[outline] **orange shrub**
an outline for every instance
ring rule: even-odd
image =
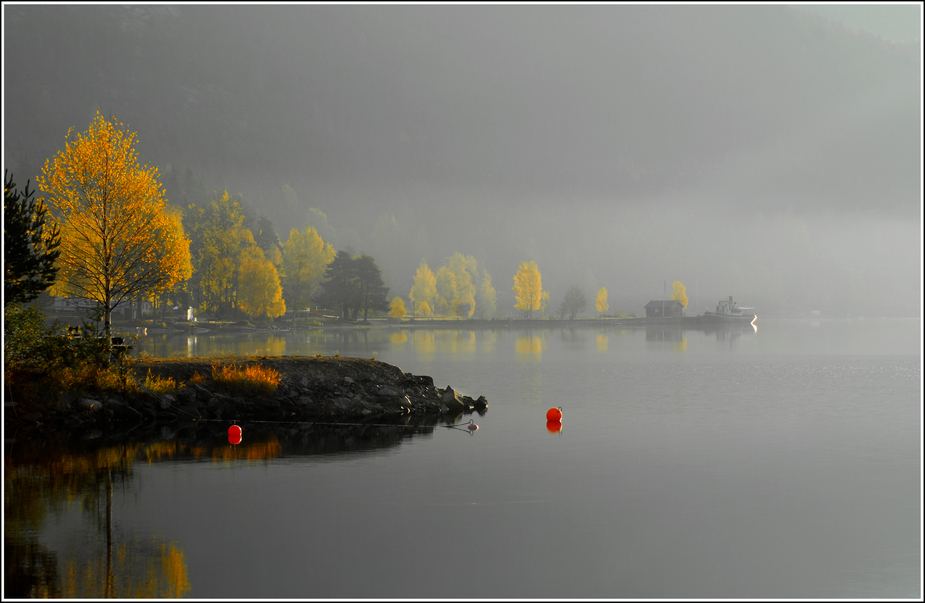
[[[220,366],[212,365],[212,380],[222,388],[229,392],[253,395],[271,396],[275,391],[281,379],[279,373],[272,368],[259,365],[251,365],[239,368],[236,364]]]

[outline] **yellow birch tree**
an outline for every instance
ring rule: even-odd
[[[154,305],[156,315],[157,307],[163,307],[173,301],[179,301],[192,274],[192,264],[191,251],[189,242],[184,246],[182,241],[188,240],[183,224],[183,212],[181,208],[168,205],[165,209],[167,216],[172,223],[170,227],[166,232],[166,237],[164,248],[168,249],[178,245],[184,251],[179,268],[179,278],[170,289],[160,292],[153,292],[148,298]]]
[[[514,291],[516,302],[514,308],[521,310],[528,316],[535,310],[539,309],[544,300],[541,282],[541,275],[536,264],[533,260],[522,263],[514,277],[515,286],[511,289]]]
[[[597,293],[596,300],[596,308],[598,312],[602,314],[606,312],[609,308],[608,293],[605,287],[601,287]]]
[[[283,247],[282,282],[285,297],[291,309],[299,310],[307,308],[312,305],[312,299],[324,278],[325,270],[336,255],[336,251],[331,243],[324,242],[313,225],[302,231],[292,228],[289,238]]]
[[[686,295],[686,287],[679,281],[677,280],[673,282],[673,292],[668,299],[680,301],[682,308],[686,308],[688,304],[688,298]]]
[[[455,274],[446,266],[442,266],[438,270],[435,276],[438,299],[437,304],[438,313],[445,316],[458,308],[456,280]]]
[[[402,319],[407,313],[407,311],[403,299],[399,296],[397,296],[392,299],[390,306],[390,310],[389,314],[393,317],[398,319]]]
[[[437,299],[436,278],[426,262],[421,262],[414,279],[414,284],[408,296],[412,302],[412,311],[413,315],[428,316],[432,314],[437,305]]]
[[[165,208],[165,198],[156,167],[140,166],[135,148],[136,134],[125,130],[123,124],[107,120],[98,113],[88,130],[71,139],[73,128],[68,132],[65,150],[46,162],[35,183],[48,195],[54,223],[60,228],[61,240],[56,289],[59,294],[80,296],[98,302],[102,308],[105,333],[111,334],[111,312],[121,302],[143,297],[153,298],[168,290],[182,278],[189,261],[189,240]]]
[[[238,270],[238,279],[237,304],[239,309],[250,316],[274,318],[285,313],[286,306],[282,296],[282,290],[276,269],[272,262],[266,258],[262,249],[256,244],[246,248],[242,253]]]
[[[225,190],[221,195],[211,201],[209,207],[201,212],[202,216],[197,222],[197,234],[201,244],[194,261],[198,285],[195,292],[200,310],[208,310],[228,312],[236,307],[237,282],[241,255],[244,250],[256,244],[250,230],[244,227],[245,216],[238,200],[231,197]]]
[[[497,296],[496,291],[492,284],[490,275],[484,268],[482,271],[482,280],[479,286],[477,308],[481,317],[486,317],[491,318],[494,314],[496,310],[496,302]]]
[[[422,301],[417,308],[421,316],[429,316],[433,315],[433,312],[429,305],[426,301]]]
[[[477,274],[477,260],[472,256],[465,256],[457,251],[448,261],[447,266],[454,277],[455,285],[455,304],[449,303],[454,312],[458,316],[462,305],[468,305],[468,317],[472,317],[475,311],[476,305],[475,295],[476,287],[473,282]]]

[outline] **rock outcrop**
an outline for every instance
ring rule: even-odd
[[[30,420],[50,424],[76,425],[87,424],[101,426],[145,422],[170,423],[209,420],[245,421],[254,420],[287,422],[304,421],[372,420],[415,415],[454,416],[475,411],[484,414],[488,402],[481,396],[475,400],[448,387],[442,390],[436,387],[432,378],[405,373],[397,367],[379,361],[353,358],[284,356],[280,357],[247,357],[152,359],[139,360],[131,371],[136,382],[143,384],[147,376],[173,379],[178,387],[169,393],[156,394],[141,386],[135,395],[104,395],[85,392],[78,398],[59,402],[57,409],[42,409],[38,417],[30,416]],[[282,376],[275,391],[271,396],[248,396],[223,386],[210,378],[213,367],[231,364],[241,367],[256,364],[276,370]]]

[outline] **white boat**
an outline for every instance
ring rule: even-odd
[[[755,312],[755,308],[747,306],[741,306],[734,302],[732,296],[729,296],[727,300],[720,300],[717,305],[715,312],[706,311],[701,318],[701,322],[718,323],[740,323],[744,324],[753,323],[757,318]]]

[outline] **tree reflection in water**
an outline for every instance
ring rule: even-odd
[[[125,598],[181,597],[191,590],[183,553],[176,543],[168,543],[156,537],[143,541],[134,537],[119,541],[114,530],[112,499],[117,486],[125,492],[130,486],[133,462],[145,444],[138,443],[103,446],[69,446],[61,434],[8,440],[4,475],[5,495],[4,547],[5,551],[5,573],[4,596],[10,598],[62,597]],[[38,541],[49,515],[62,516],[76,506],[84,512],[95,533],[88,544],[62,551],[54,551]]]
[[[278,457],[307,457],[319,455],[361,454],[399,445],[409,437],[431,435],[439,423],[453,427],[463,416],[405,418],[395,423],[242,423],[244,442],[235,446],[227,442],[227,422],[200,421],[168,428],[138,427],[129,436],[113,434],[101,442],[101,434],[59,433],[16,434],[5,439],[5,598],[65,597],[70,598],[142,598],[183,597],[192,590],[181,544],[156,537],[122,536],[113,509],[113,492],[129,493],[134,488],[133,464],[188,460],[217,463],[257,462],[266,464]],[[87,526],[78,546],[56,551],[40,540],[40,535],[49,528],[48,516],[61,517],[77,508],[84,514]]]

